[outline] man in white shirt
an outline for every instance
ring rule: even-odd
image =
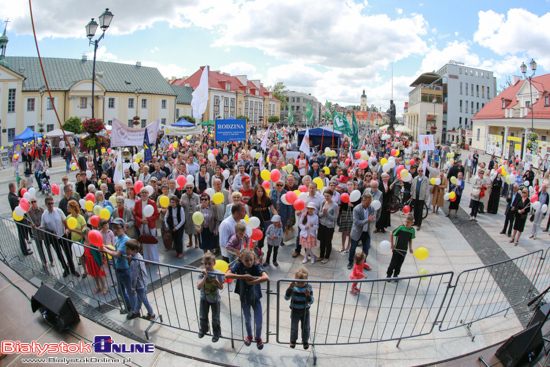
[[[471,155],[469,155],[465,163],[465,171],[467,182],[470,183],[470,179],[472,174],[473,162],[471,158]]]
[[[246,224],[244,219],[247,213],[246,206],[241,203],[234,203],[231,209],[231,216],[222,221],[219,227],[219,241],[220,248],[222,255],[223,260],[229,263],[229,257],[226,248],[227,243],[231,236],[235,234],[235,224],[238,222],[242,222]]]
[[[245,172],[245,168],[244,164],[239,164],[238,168],[238,172],[235,176],[233,182],[233,190],[235,191],[239,191],[243,188],[242,179],[242,178],[246,176],[249,177]]]
[[[200,168],[198,164],[194,163],[193,159],[194,158],[190,156],[188,159],[187,170],[189,175],[190,175],[194,176],[195,172]]]

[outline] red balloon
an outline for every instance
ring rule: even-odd
[[[91,243],[97,247],[102,247],[103,245],[103,238],[101,234],[98,230],[92,230],[88,233],[88,237]]]
[[[204,142],[203,147],[207,147],[207,144],[205,143]]]
[[[52,193],[55,195],[59,195],[60,191],[60,189],[58,185],[57,184],[53,184],[51,185]]]
[[[168,149],[169,149],[171,152],[174,148],[171,144]]]
[[[271,171],[270,176],[271,176],[271,180],[272,182],[276,182],[280,179],[281,175],[280,171],[275,169],[276,170]]]
[[[498,168],[497,172],[500,173],[502,173],[502,168]]]
[[[531,197],[530,201],[532,202],[530,203],[534,203],[538,201],[538,196],[537,194],[533,194]]]
[[[93,215],[90,219],[90,224],[95,227],[97,227],[99,225],[100,217],[96,215]]]
[[[394,156],[396,155],[396,150],[394,149],[391,150],[391,155]]]
[[[351,159],[349,158],[348,157],[345,161],[345,165],[349,166],[351,162]]]
[[[360,152],[356,152],[355,154],[355,158],[358,159],[362,158],[361,157],[361,153]]]
[[[186,177],[183,175],[181,175],[177,177],[177,182],[180,187],[184,187],[186,183]]]
[[[365,145],[364,146],[363,144],[362,149],[365,149]]]
[[[19,204],[19,205],[25,212],[29,210],[30,206],[30,204],[28,200],[24,198],[21,198]]]
[[[294,203],[293,205],[295,209],[296,210],[300,211],[304,209],[305,208],[305,204],[303,200],[299,199],[297,199]]]
[[[256,228],[252,231],[251,239],[255,241],[260,241],[263,237],[263,233],[260,229]]]
[[[213,149],[212,152],[213,155],[216,156],[218,155],[218,150],[217,149]]]
[[[265,181],[262,183],[262,187],[265,189],[269,189],[270,187],[271,186],[269,181]]]
[[[134,185],[134,190],[136,194],[139,194],[141,190],[144,186],[144,185],[142,181],[136,181]]]
[[[301,185],[298,190],[301,192],[307,192],[307,187],[305,185]]]
[[[23,196],[26,192],[27,194],[27,189],[26,188],[22,188],[21,191],[21,195]]]
[[[399,176],[399,174],[405,167],[403,165],[399,165],[396,169],[396,172]]]
[[[364,169],[366,169],[368,166],[368,161],[364,160],[359,163],[359,168]]]
[[[451,198],[450,199],[451,203],[452,202],[456,201],[456,195],[455,197]]]
[[[95,203],[95,195],[92,193],[88,193],[85,198],[87,202],[88,201],[93,201],[91,202]]]
[[[516,163],[519,163],[520,161],[519,157],[517,160],[516,158]]]
[[[111,148],[108,148],[107,151],[109,153],[111,153],[112,149],[111,151]]]
[[[340,198],[342,202],[347,203],[349,202],[349,194],[345,193],[343,193],[340,197]]]
[[[292,191],[290,191],[285,194],[285,197],[288,203],[292,205],[297,199],[297,194]]]
[[[410,206],[406,205],[403,208],[403,213],[407,214],[410,213],[411,209]]]

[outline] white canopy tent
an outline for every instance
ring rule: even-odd
[[[65,135],[63,135],[63,131],[60,129],[55,129],[45,134],[46,138],[61,138]],[[75,135],[74,133],[69,131],[65,130],[65,134],[67,137],[71,137]]]

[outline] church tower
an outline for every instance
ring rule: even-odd
[[[6,59],[5,58],[6,48],[9,41],[7,35],[6,37],[6,32],[8,20],[6,20],[6,25],[3,33],[0,37],[0,65],[4,66],[5,67],[9,67],[9,65]]]
[[[365,93],[365,90],[363,90],[363,94],[361,96],[361,102],[360,111],[367,111],[367,97]]]

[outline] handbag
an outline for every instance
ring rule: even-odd
[[[144,225],[143,227],[142,225],[142,233],[138,238],[138,242],[142,243],[143,244],[158,244],[158,240],[155,236],[151,234],[151,230],[149,229],[148,225]],[[148,234],[143,233],[146,226]]]
[[[163,229],[162,232],[162,238],[165,250],[168,251],[173,248],[173,237],[169,230]]]
[[[532,215],[531,213],[530,219],[529,217],[530,222],[534,222],[535,213],[534,213]]]
[[[481,190],[479,189],[476,189],[472,190],[472,196],[479,197],[479,196],[481,192]]]

